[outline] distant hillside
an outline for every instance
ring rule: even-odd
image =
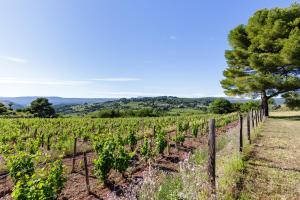
[[[212,101],[216,99],[216,97],[190,98],[183,98],[168,96],[163,96],[159,97],[150,97],[128,98],[115,99],[113,98],[73,98],[51,97],[47,97],[54,107],[58,113],[65,115],[83,115],[97,111],[102,110],[110,110],[114,109],[119,110],[127,110],[131,109],[133,110],[149,108],[149,109],[168,110],[179,108],[186,108],[204,110]],[[7,105],[11,102],[14,104],[12,109],[17,109],[26,107],[34,100],[39,97],[33,96],[27,97],[0,97],[0,101],[6,105]],[[227,97],[227,99],[232,102],[245,102],[249,99]],[[282,104],[284,99],[280,98],[276,98],[275,101],[278,104]]]
[[[216,98],[212,97],[196,98],[182,98],[166,96],[160,97],[150,97],[128,98],[129,99],[123,98],[107,102],[82,105],[71,105],[56,107],[57,111],[62,114],[74,114],[81,115],[93,112],[100,110],[111,109],[124,110],[133,109],[133,110],[149,108],[150,109],[169,110],[175,108],[201,108],[206,107]]]
[[[55,106],[72,105],[88,104],[101,103],[114,100],[113,98],[72,98],[52,97],[47,97],[51,103]],[[27,106],[34,100],[39,97],[34,96],[31,96],[27,97],[0,97],[0,102],[4,103],[6,105],[11,102],[14,103],[13,109],[22,108],[23,108]]]
[[[99,103],[88,104],[72,105],[64,105],[55,107],[57,112],[64,115],[83,115],[91,113],[102,110],[128,110],[151,109],[155,109],[159,110],[168,111],[179,108],[180,109],[196,109],[200,110],[205,111],[207,107],[210,103],[216,99],[216,97],[191,98],[183,98],[168,96],[163,96],[159,97],[150,97],[128,98],[123,98],[105,102]],[[244,102],[249,101],[249,99],[237,98],[225,98],[233,103],[238,102]],[[282,104],[282,99],[275,99],[277,104]]]

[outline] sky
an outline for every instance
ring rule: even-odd
[[[93,98],[116,97],[157,96],[201,97],[210,96],[225,96],[219,81],[223,79],[222,72],[227,67],[223,52],[229,48],[227,38],[229,31],[240,24],[245,24],[250,16],[257,10],[262,8],[285,7],[296,1],[282,0],[214,0],[90,0],[0,0],[0,96],[10,97],[23,96],[52,96]]]

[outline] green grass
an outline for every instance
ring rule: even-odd
[[[242,158],[242,156],[235,156],[228,160],[227,163],[223,165],[224,169],[224,175],[219,179],[219,183],[218,194],[219,192],[221,197],[222,195],[224,199],[236,199],[239,193],[239,188],[242,183],[243,179],[243,173],[245,169],[246,165],[245,161]]]

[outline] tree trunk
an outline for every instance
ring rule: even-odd
[[[264,114],[265,117],[268,117],[269,115],[268,100],[268,98],[266,94],[266,91],[263,91],[262,94],[261,98],[262,102],[262,107]]]

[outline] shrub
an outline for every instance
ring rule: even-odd
[[[215,114],[224,114],[229,113],[233,111],[232,106],[232,104],[227,100],[223,98],[219,98],[215,100],[209,105],[209,111]]]
[[[36,171],[33,160],[33,156],[26,153],[21,152],[14,156],[10,157],[8,163],[10,175],[15,185],[12,193],[12,197],[17,200],[45,199],[56,199],[58,195],[62,190],[64,186],[66,180],[63,174],[63,168],[62,161],[58,160]],[[49,169],[48,171],[45,169]]]

